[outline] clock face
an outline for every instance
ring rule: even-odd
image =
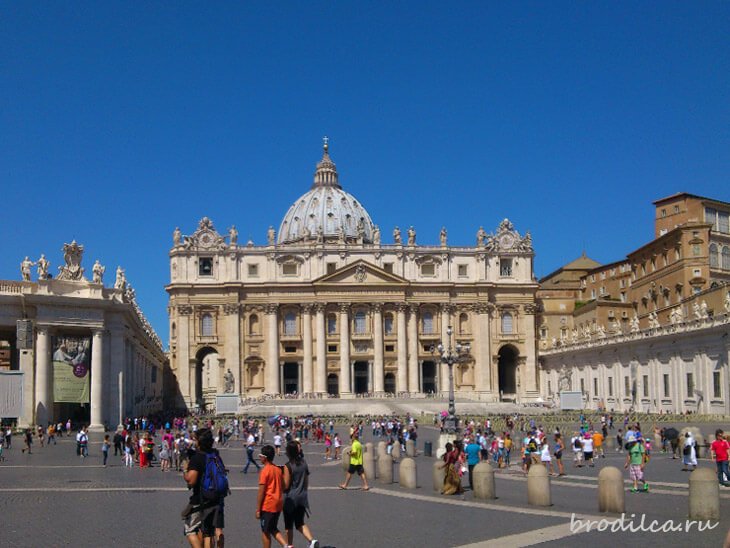
[[[509,249],[515,244],[515,239],[513,235],[509,233],[505,233],[499,237],[499,242],[501,247],[505,249]]]
[[[199,237],[199,241],[200,245],[204,247],[208,247],[212,245],[214,240],[212,234],[208,232],[203,232]]]

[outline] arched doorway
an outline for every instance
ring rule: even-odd
[[[285,394],[293,394],[299,392],[299,364],[295,362],[285,362],[283,365],[283,386]]]
[[[332,373],[327,376],[327,393],[330,395],[338,395],[339,391],[339,380],[337,374]]]
[[[421,365],[421,376],[422,382],[421,391],[426,394],[434,393],[437,391],[436,374],[437,369],[435,361],[423,361]]]
[[[355,394],[362,394],[368,392],[369,368],[368,362],[362,361],[356,361],[353,366],[353,386]]]
[[[384,377],[384,388],[385,392],[391,394],[395,394],[396,390],[396,379],[394,373],[386,373]]]
[[[504,396],[509,395],[515,395],[517,392],[517,359],[519,352],[514,347],[507,345],[500,349],[498,355],[498,382],[500,394]]]
[[[218,353],[216,349],[212,347],[207,346],[198,350],[196,354],[196,364],[193,381],[194,389],[190,391],[194,399],[194,404],[205,407],[206,403],[213,403],[214,401],[218,383]]]

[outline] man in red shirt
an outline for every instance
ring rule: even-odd
[[[717,466],[718,480],[721,485],[726,486],[730,486],[730,474],[728,471],[728,460],[730,448],[730,443],[725,439],[723,430],[719,429],[715,432],[716,439],[715,439],[710,446],[711,452]]]
[[[257,501],[256,519],[260,520],[262,532],[262,542],[263,548],[270,548],[272,535],[283,547],[287,546],[284,536],[278,529],[278,520],[284,504],[283,492],[291,478],[284,474],[280,468],[273,463],[275,454],[274,446],[267,445],[262,448],[259,457],[263,463],[263,468],[259,475],[259,487]],[[288,472],[289,468],[283,467]]]

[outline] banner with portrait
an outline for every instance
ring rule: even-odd
[[[52,347],[54,400],[58,403],[64,402],[73,403],[90,403],[90,357],[91,341],[89,337],[64,336],[58,336],[52,338]]]

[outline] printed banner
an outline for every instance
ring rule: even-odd
[[[64,337],[53,337],[53,354],[54,398],[55,402],[90,403],[90,338],[64,336]]]

